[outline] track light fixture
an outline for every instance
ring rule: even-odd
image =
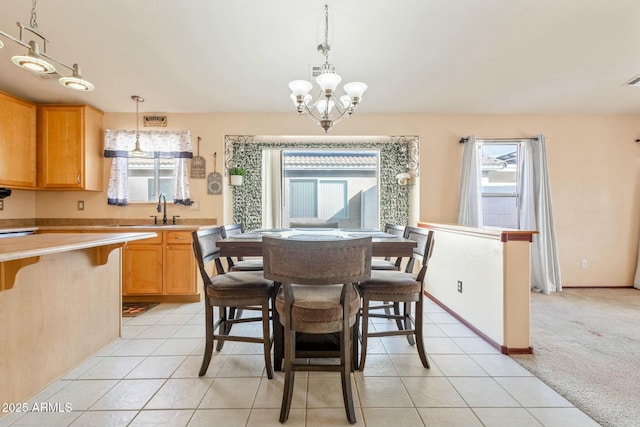
[[[32,72],[50,74],[56,72],[56,67],[50,62],[52,61],[73,72],[70,77],[62,76],[58,81],[64,86],[75,90],[90,91],[94,90],[94,85],[82,78],[78,64],[70,66],[48,55],[46,51],[49,40],[38,31],[36,8],[37,0],[32,0],[31,18],[29,25],[18,22],[17,24],[20,29],[19,40],[0,30],[0,35],[28,49],[27,55],[18,55],[11,57],[14,64]],[[36,40],[25,41],[25,32],[28,32],[40,39],[44,49],[40,52],[40,46]],[[4,43],[0,40],[0,49],[4,47]]]

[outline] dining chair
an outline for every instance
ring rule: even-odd
[[[258,271],[262,270],[262,258],[257,258],[244,259],[241,257],[237,257],[235,261],[232,257],[226,257],[229,271]],[[223,238],[233,237],[244,233],[244,229],[243,224],[236,224],[223,225]]]
[[[405,232],[405,238],[416,241],[417,245],[408,261],[404,271],[384,270],[373,270],[370,279],[360,282],[358,287],[362,300],[361,318],[362,322],[362,342],[360,354],[359,370],[364,370],[369,338],[402,335],[406,336],[411,345],[416,345],[421,362],[425,368],[429,368],[424,346],[423,335],[424,282],[429,260],[433,252],[434,239],[432,231],[423,228],[407,226]],[[369,317],[393,319],[402,323],[397,330],[379,331],[369,331]],[[391,314],[371,312],[371,301],[387,301],[395,303],[402,303],[404,307],[403,312]],[[416,260],[421,262],[420,268],[417,274],[413,273]],[[411,307],[415,302],[415,317],[412,313]]]
[[[393,261],[390,257],[383,258],[372,258],[372,270],[400,270],[401,267],[402,257],[398,257]],[[401,225],[386,223],[383,229],[384,232],[393,235],[401,237],[404,235],[405,230],[405,226]]]
[[[383,258],[372,258],[372,270],[393,270],[398,271],[401,269],[402,261],[402,257],[398,257],[393,261],[390,256]],[[399,316],[400,312],[400,303],[385,301],[380,304],[375,306],[370,306],[369,311],[374,310],[383,309],[388,316],[393,308],[394,314]],[[401,237],[404,237],[406,226],[401,225],[386,223],[383,230],[386,233]],[[396,321],[398,329],[403,329],[403,324],[401,319],[397,316]]]
[[[360,301],[356,288],[356,283],[371,277],[371,237],[345,239],[327,236],[327,240],[296,240],[271,237],[263,237],[264,277],[282,284],[276,298],[276,309],[284,329],[284,371],[285,379],[280,416],[280,423],[288,420],[294,386],[295,371],[338,371],[341,375],[343,398],[347,419],[352,424],[356,422],[351,385],[353,332],[360,306]],[[306,359],[296,358],[296,333],[317,334],[339,333],[339,364],[308,364]]]
[[[212,356],[214,341],[218,340],[218,351],[222,349],[222,345],[227,341],[258,343],[263,345],[264,358],[267,375],[269,379],[273,378],[273,369],[271,361],[271,351],[272,339],[269,322],[270,318],[270,303],[272,306],[275,293],[275,287],[273,282],[264,278],[261,271],[237,271],[225,272],[220,257],[220,250],[215,243],[223,238],[223,227],[210,228],[193,232],[193,251],[204,283],[205,297],[205,316],[206,340],[204,354],[199,376],[203,376],[207,370]],[[262,337],[253,337],[237,335],[231,335],[231,327],[237,323],[255,322],[262,321]],[[229,307],[255,310],[256,308],[261,312],[260,316],[242,318],[229,315]],[[207,269],[213,262],[216,270],[211,275]],[[214,307],[218,308],[218,320],[214,322]]]

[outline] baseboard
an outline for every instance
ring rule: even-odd
[[[470,329],[489,344],[497,350],[506,355],[513,354],[533,354],[533,347],[521,348],[503,346],[492,339],[474,326],[432,295],[425,291],[424,294],[447,312]]]

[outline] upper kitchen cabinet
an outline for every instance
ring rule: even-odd
[[[0,92],[0,187],[4,187],[24,189],[33,189],[36,185],[36,106],[30,103]]]
[[[102,155],[104,131],[103,126],[103,113],[95,108],[85,105],[37,105],[37,187],[44,189],[69,190],[85,190],[98,191],[102,190],[103,172],[103,159]]]

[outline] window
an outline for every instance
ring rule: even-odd
[[[173,159],[158,158],[152,159],[147,159],[129,158],[128,163],[128,174],[127,181],[129,192],[129,202],[153,202],[157,201],[160,194],[165,194],[167,200],[174,200],[174,185],[173,181],[175,160]]]
[[[290,221],[299,222],[339,222],[340,227],[349,228],[378,228],[378,176],[379,152],[374,150],[349,151],[345,150],[283,150],[281,159],[283,202],[282,223],[285,227]]]
[[[520,143],[493,142],[489,141],[479,141],[482,157],[481,180],[483,225],[519,229],[518,212],[518,181],[519,177],[518,162]]]
[[[324,220],[348,219],[348,206],[347,202],[348,186],[348,181],[344,180],[299,180],[293,179],[289,181],[289,219],[313,219],[320,218]]]

